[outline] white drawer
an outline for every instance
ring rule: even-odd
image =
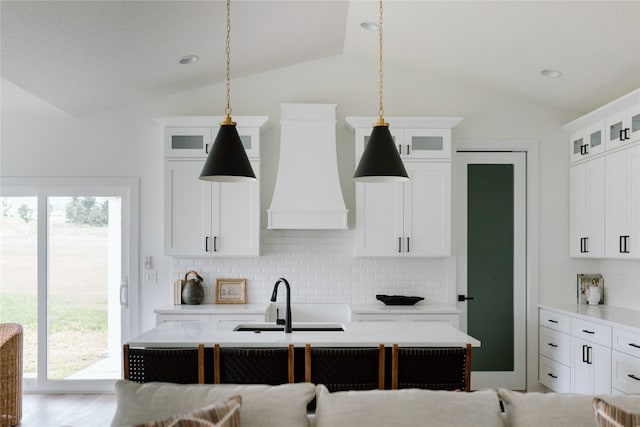
[[[640,358],[640,335],[629,331],[613,328],[613,349],[635,356]]]
[[[640,358],[635,357],[614,350],[612,353],[612,387],[627,394],[640,394]]]
[[[211,320],[211,316],[202,314],[156,314],[156,325],[166,322],[171,321],[202,321],[207,322]]]
[[[539,333],[539,353],[549,358],[566,365],[570,365],[571,351],[571,339],[570,335],[541,326]]]
[[[539,382],[555,392],[562,393],[566,393],[570,392],[570,370],[569,366],[561,364],[546,357],[541,355],[539,358]]]
[[[539,312],[539,324],[546,327],[562,332],[567,333],[567,334],[571,332],[571,320],[569,316],[567,316],[553,312],[542,309]]]
[[[579,319],[572,319],[571,323],[572,325],[572,335],[594,343],[600,344],[607,347],[611,347],[611,336],[612,334],[611,327]]]

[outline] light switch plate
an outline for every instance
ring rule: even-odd
[[[143,274],[143,282],[146,284],[155,284],[157,281],[157,271],[155,270],[145,270]]]

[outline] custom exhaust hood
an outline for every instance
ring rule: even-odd
[[[335,120],[336,104],[281,104],[281,139],[279,163],[275,188],[268,214],[268,229],[347,229],[347,212],[340,185],[337,165]]]

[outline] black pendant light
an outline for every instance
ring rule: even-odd
[[[256,177],[247,156],[236,128],[236,123],[231,120],[230,93],[230,0],[227,0],[226,7],[227,16],[226,49],[226,98],[225,119],[220,123],[220,127],[199,178],[200,180],[222,182],[240,182],[255,181]]]
[[[379,5],[379,99],[379,109],[378,120],[373,125],[373,130],[368,140],[364,151],[355,172],[353,179],[358,182],[400,182],[410,180],[389,129],[389,124],[384,121],[383,94],[383,13],[382,0],[380,0]]]

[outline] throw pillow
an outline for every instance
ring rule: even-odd
[[[188,413],[218,401],[237,395],[242,396],[242,408],[240,412],[241,427],[308,427],[307,405],[315,396],[315,385],[308,383],[285,384],[276,386],[262,385],[202,384],[190,384],[150,383],[140,384],[124,380],[116,381],[117,403],[116,412],[112,421],[112,427],[129,426],[144,423],[154,419],[165,419],[177,414]]]
[[[598,427],[640,427],[640,396],[617,396],[614,402],[610,402],[600,397],[594,397],[593,403]]]
[[[317,385],[317,401],[315,417],[315,427],[334,427],[338,426],[361,427],[381,426],[392,427],[420,426],[422,427],[463,426],[503,427],[503,423],[496,391],[492,390],[477,391],[469,393],[465,392],[440,391],[417,389],[352,391],[330,393],[324,385]]]
[[[134,427],[240,427],[240,408],[242,400],[240,396],[234,396],[224,401],[215,403],[199,410],[194,411],[190,413],[169,418],[165,420],[140,424]]]
[[[593,396],[573,394],[549,393],[539,393],[535,392],[527,393],[516,392],[506,389],[499,389],[498,393],[505,405],[505,411],[509,426],[518,427],[538,427],[543,426],[566,427],[596,427],[593,415],[592,400]]]

